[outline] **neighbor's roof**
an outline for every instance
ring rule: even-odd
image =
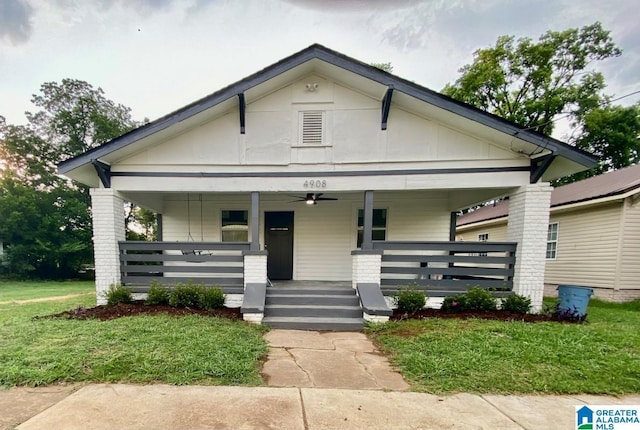
[[[319,60],[387,86],[392,86],[394,91],[398,91],[445,110],[512,136],[551,152],[588,168],[593,167],[597,161],[593,155],[550,137],[525,128],[502,118],[396,76],[318,44],[314,44],[260,71],[169,114],[77,156],[62,162],[58,165],[59,173],[64,174],[108,155],[133,143],[170,127],[237,96],[242,93],[292,69],[315,59]]]
[[[554,189],[551,196],[551,207],[555,207],[624,194],[637,189],[640,193],[640,164],[638,164],[592,177],[562,186]],[[506,217],[509,209],[509,200],[503,200],[494,205],[488,205],[461,216],[457,220],[457,226],[468,225],[473,223]]]

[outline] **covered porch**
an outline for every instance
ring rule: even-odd
[[[511,242],[455,242],[455,212],[450,210],[452,202],[458,204],[473,193],[464,191],[430,190],[404,192],[372,191],[322,193],[338,200],[309,205],[292,200],[292,193],[254,192],[231,196],[226,194],[198,194],[197,200],[184,199],[184,194],[142,194],[137,203],[154,201],[163,203],[146,206],[159,210],[160,240],[155,242],[134,242],[124,240],[124,223],[119,227],[124,199],[131,200],[137,194],[116,192],[111,189],[92,189],[94,208],[98,296],[112,284],[120,283],[143,295],[153,280],[168,286],[187,281],[221,287],[227,296],[226,306],[246,308],[248,314],[264,314],[264,305],[254,306],[248,290],[266,289],[270,278],[278,284],[285,280],[300,282],[339,282],[357,289],[359,284],[375,284],[381,297],[385,295],[387,304],[399,288],[409,285],[422,290],[431,299],[429,305],[438,306],[442,297],[460,293],[477,286],[491,290],[499,297],[515,292],[542,300],[542,280],[538,290],[537,281],[522,276],[523,271],[543,273],[544,258],[539,265],[519,256],[523,247],[539,246],[540,238],[531,235],[523,242],[523,232],[513,227]],[[289,228],[268,225],[271,212],[289,212],[293,214],[290,275],[273,277],[270,257],[282,247],[270,247],[270,228],[280,234]],[[245,241],[229,242],[221,221],[215,227],[199,218],[201,213],[225,208],[246,209]],[[531,203],[528,214],[516,204],[511,216],[513,226],[546,231],[546,219],[539,214],[531,221]],[[540,200],[534,194],[547,195],[547,187],[534,184],[516,189],[510,199]],[[386,210],[384,232],[379,223],[381,207]],[[115,253],[106,252],[105,242],[112,242]],[[116,263],[109,267],[98,263],[108,259]],[[267,293],[258,291],[258,303]],[[247,319],[262,320],[260,315],[252,315]],[[543,198],[540,212],[545,213]]]

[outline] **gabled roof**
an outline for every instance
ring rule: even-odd
[[[638,164],[592,177],[562,186],[554,189],[551,196],[551,208],[560,207],[572,204],[591,201],[616,196],[621,196],[634,191],[640,194],[640,164]],[[509,210],[509,200],[503,200],[494,205],[485,206],[457,218],[457,226],[461,226],[506,217]]]
[[[197,115],[204,111],[231,99],[286,72],[313,60],[318,60],[368,79],[442,109],[509,135],[514,138],[537,146],[541,154],[550,152],[587,168],[593,167],[597,161],[594,156],[548,136],[532,131],[501,118],[381,70],[318,44],[314,44],[260,71],[152,122],[131,131],[102,145],[77,156],[62,162],[58,166],[59,173],[65,174],[111,154],[134,143]]]

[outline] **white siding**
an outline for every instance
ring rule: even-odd
[[[455,129],[455,125],[444,123],[392,103],[389,118],[388,130],[382,131],[380,125],[380,94],[370,95],[351,90],[334,80],[315,75],[309,75],[261,98],[246,101],[246,134],[240,135],[237,106],[233,106],[227,111],[177,135],[167,137],[167,139],[122,160],[112,163],[112,171],[150,170],[177,171],[193,169],[200,171],[218,171],[238,166],[283,166],[299,164],[396,163],[401,162],[413,164],[440,161],[453,161],[464,160],[470,163],[494,162],[503,165],[526,159],[516,153],[499,147],[486,140],[472,136]],[[303,145],[299,136],[300,113],[309,110],[325,112],[323,145]],[[306,83],[318,83],[317,91],[309,92],[305,90]]]
[[[623,289],[633,289],[640,290],[640,199],[639,201],[636,195],[625,199],[622,241],[620,260],[620,270],[618,288]]]
[[[558,235],[557,256],[555,260],[547,260],[545,282],[549,284],[563,284],[580,285],[603,288],[614,288],[620,223],[621,206],[620,202],[599,206],[589,206],[584,209],[563,213],[552,213],[550,223],[558,222]]]

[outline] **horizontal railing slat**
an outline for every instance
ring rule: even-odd
[[[511,264],[515,263],[515,256],[494,255],[480,256],[472,256],[453,254],[455,255],[411,255],[385,254],[381,257],[383,262],[417,262],[428,263],[435,262],[458,263],[472,263],[495,264]]]
[[[442,287],[459,287],[465,289],[476,287],[487,288],[513,288],[513,282],[500,279],[465,279],[461,280],[457,279],[444,279],[440,280],[432,279],[405,279],[399,278],[389,279],[381,278],[381,284],[387,286],[400,286],[417,285],[419,286],[424,285]]]
[[[433,241],[422,242],[412,241],[373,241],[373,248],[383,250],[414,250],[418,251],[427,250],[476,253],[481,252],[515,252],[516,248],[516,244],[511,242],[455,242]]]
[[[122,282],[126,285],[147,285],[154,281],[156,281],[162,284],[171,284],[191,282],[195,284],[214,285],[226,286],[227,285],[242,285],[244,281],[242,277],[232,278],[210,277],[174,277],[152,276],[122,276]]]
[[[171,266],[149,265],[121,265],[121,272],[132,273],[155,273],[153,272],[162,273],[172,272],[181,273],[243,273],[244,269],[242,266]]]
[[[171,250],[194,251],[225,250],[233,251],[236,250],[241,251],[250,249],[250,242],[186,242],[182,241],[170,242],[158,242],[136,241],[119,241],[120,250],[151,251],[162,251]]]
[[[244,258],[242,255],[187,255],[157,254],[121,254],[121,261],[134,262],[154,262],[177,261],[202,262],[243,262]]]
[[[403,274],[428,275],[438,274],[446,276],[449,275],[453,276],[466,275],[481,275],[504,276],[508,276],[513,272],[508,269],[502,268],[476,267],[466,267],[456,266],[437,268],[439,267],[411,267],[389,266],[383,266],[380,273]]]

